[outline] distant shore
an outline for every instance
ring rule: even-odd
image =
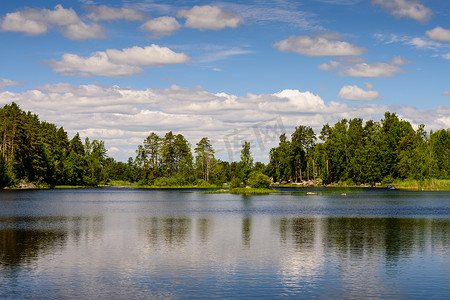
[[[308,184],[304,183],[278,183],[272,184],[272,187],[288,187],[301,189],[305,189],[317,187],[334,188],[389,188],[401,190],[420,191],[450,191],[450,179],[426,179],[422,180],[408,179],[403,180],[395,180],[389,183],[377,184],[373,185],[367,184],[349,184],[345,182],[332,183],[326,185],[308,182]],[[233,191],[228,190],[229,185],[220,186],[211,184],[209,185],[168,185],[164,186],[148,185],[140,185],[136,183],[132,183],[123,181],[113,181],[107,184],[96,186],[99,187],[112,187],[131,188],[154,189],[223,189],[223,193],[233,193]],[[94,186],[66,185],[59,185],[51,187],[47,185],[38,185],[30,183],[21,182],[17,187],[6,187],[0,188],[0,190],[14,190],[37,189],[67,189],[88,188]],[[240,189],[234,189],[234,193],[252,194],[266,194],[275,191],[272,189],[267,189],[256,191],[258,189],[248,189],[242,188]]]

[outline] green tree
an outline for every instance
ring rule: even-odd
[[[291,145],[294,162],[295,177],[301,180],[303,176],[302,175],[302,168],[309,163],[305,161],[307,151],[313,147],[315,143],[316,137],[312,128],[307,126],[299,125],[301,126],[296,127],[294,132],[291,136]]]
[[[214,150],[209,139],[207,137],[203,137],[196,145],[198,146],[194,150],[196,154],[196,163],[197,167],[201,172],[203,180],[209,181],[210,177],[211,167],[214,157]]]
[[[243,183],[247,184],[250,173],[252,171],[253,165],[253,159],[251,153],[251,147],[249,142],[245,141],[244,140],[244,144],[242,145],[240,165],[239,166],[241,171]]]
[[[271,182],[270,178],[266,175],[260,172],[252,172],[249,177],[248,184],[249,182],[250,187],[255,188],[269,188],[271,183]]]

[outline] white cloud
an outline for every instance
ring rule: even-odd
[[[405,65],[412,63],[412,62],[403,58],[399,56],[394,56],[394,59],[389,62],[390,65],[402,66]]]
[[[188,27],[203,30],[219,30],[227,27],[236,28],[244,22],[243,18],[230,10],[223,10],[218,7],[214,6],[204,5],[206,6],[195,6],[188,10],[183,9],[183,10],[178,11],[177,18],[186,18],[185,26]]]
[[[426,7],[418,1],[400,0],[372,0],[372,5],[377,4],[381,6],[391,14],[396,17],[401,18],[409,18],[421,22],[428,21],[431,17],[432,13],[430,9]]]
[[[199,87],[188,88],[176,86],[165,88],[138,89],[99,85],[83,85],[77,86],[63,83],[54,85],[46,85],[20,93],[0,92],[0,106],[15,101],[25,110],[29,110],[39,115],[41,119],[62,126],[73,136],[77,131],[84,137],[104,140],[107,149],[112,149],[110,154],[117,159],[126,160],[130,153],[130,149],[136,149],[150,131],[154,131],[161,135],[170,130],[182,134],[193,144],[206,135],[214,141],[214,147],[221,150],[223,155],[227,154],[224,139],[243,141],[237,132],[243,132],[248,135],[244,138],[256,140],[254,129],[256,125],[264,127],[268,120],[275,120],[289,134],[300,124],[311,126],[319,133],[324,123],[334,124],[338,119],[360,117],[366,119],[376,119],[386,111],[394,111],[413,121],[417,124],[423,123],[427,125],[427,129],[440,129],[446,124],[450,107],[424,111],[410,107],[386,106],[369,103],[353,105],[337,102],[325,102],[321,97],[310,92],[289,89],[274,93],[257,95],[249,94],[245,97],[239,97],[225,93],[211,93]],[[262,133],[263,144],[254,149],[255,154],[268,156],[269,149],[278,143],[279,132],[266,132]]]
[[[330,71],[336,69],[340,64],[340,62],[334,61],[330,61],[329,64],[324,63],[318,66],[317,68],[321,70]]]
[[[425,49],[435,49],[441,46],[439,43],[433,41],[425,40],[421,38],[417,38],[417,37],[412,39],[406,44],[412,45],[418,48]]]
[[[87,39],[104,38],[107,36],[103,27],[97,24],[86,24],[82,22],[78,22],[64,27],[62,30],[64,36],[72,40],[82,41]]]
[[[69,76],[86,76],[96,75],[114,77],[125,77],[144,72],[142,67],[152,67],[165,65],[185,63],[189,60],[189,57],[183,53],[174,53],[171,49],[153,44],[143,48],[137,46],[120,50],[112,49],[108,49],[104,52],[97,52],[90,57],[84,58],[75,54],[64,54],[60,61],[52,60],[47,62],[54,71]]]
[[[444,91],[442,95],[443,96],[450,96],[450,91]]]
[[[396,75],[396,73],[402,72],[406,72],[405,70],[388,63],[378,63],[370,64],[364,63],[360,63],[352,66],[345,66],[340,70],[339,75],[356,77],[369,78],[388,77],[392,77]]]
[[[277,2],[275,6],[273,1],[257,1],[253,3],[245,2],[241,1],[240,3],[222,3],[222,4],[243,16],[244,19],[253,24],[262,24],[276,22],[282,22],[291,26],[304,29],[321,29],[321,27],[314,24],[313,15],[298,9],[301,4],[295,1],[289,1]]]
[[[183,53],[175,53],[170,49],[166,47],[161,47],[157,45],[153,44],[143,48],[135,46],[135,47],[123,49],[122,51],[114,49],[110,49],[106,50],[106,54],[113,63],[122,64],[128,64],[140,66],[154,67],[157,66],[167,65],[184,63],[188,61],[189,57]]]
[[[364,83],[365,87],[366,90],[370,90],[374,89],[374,86],[371,84],[366,82]]]
[[[166,16],[165,16],[157,18],[153,19],[152,19],[146,22],[139,27],[141,29],[146,31],[151,32],[158,36],[161,36],[170,35],[179,30],[181,26],[175,18]]]
[[[46,33],[48,29],[48,24],[45,20],[43,13],[39,11],[32,9],[28,9],[13,13],[8,13],[1,21],[0,25],[0,29],[3,31],[22,32],[28,35],[34,36],[35,35],[40,35]]]
[[[355,85],[351,86],[343,86],[340,91],[338,95],[339,98],[348,100],[363,101],[370,101],[374,100],[379,99],[381,98],[380,94],[376,91],[370,90],[374,87],[370,84],[366,84],[366,88],[367,90],[362,89]]]
[[[7,79],[3,78],[2,78],[0,82],[0,91],[4,90],[7,86],[11,86],[22,85],[26,83],[22,81],[20,81],[20,82]]]
[[[450,42],[450,31],[449,29],[445,29],[439,26],[431,30],[426,31],[426,34],[430,39],[443,42]]]
[[[219,47],[215,46],[217,47],[212,47],[208,49],[205,50],[209,51],[201,58],[198,61],[202,63],[205,63],[217,61],[225,59],[231,56],[239,55],[248,54],[252,53],[254,51],[237,48],[231,48]]]
[[[307,36],[290,36],[289,38],[276,43],[273,46],[279,50],[285,52],[294,52],[309,56],[355,56],[363,54],[366,50],[364,48],[360,48],[347,42],[339,41],[335,40],[334,37],[324,35],[315,37]]]
[[[448,54],[443,54],[442,57],[446,59],[449,59],[450,61],[450,53],[446,53]]]
[[[105,20],[108,21],[114,20],[123,19],[130,21],[137,21],[142,20],[147,16],[144,12],[132,9],[122,8],[115,8],[103,5],[101,6],[88,6],[87,8],[89,12],[87,16],[90,19],[97,21]]]
[[[0,29],[2,31],[22,32],[28,35],[39,35],[44,34],[51,28],[55,27],[61,31],[63,35],[73,40],[83,40],[93,38],[104,38],[106,35],[105,31],[103,27],[95,23],[87,24],[81,20],[73,9],[66,9],[61,6],[63,5],[56,5],[54,10],[43,9],[39,10],[35,9],[25,9],[21,11],[6,14],[6,16],[1,20]]]

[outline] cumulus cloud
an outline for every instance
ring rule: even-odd
[[[177,53],[166,47],[163,47],[154,44],[143,48],[137,46],[120,50],[112,49],[108,49],[104,52],[99,51],[90,57],[85,58],[75,54],[64,54],[61,60],[53,60],[46,62],[54,71],[67,76],[81,76],[85,77],[95,75],[114,77],[125,77],[144,72],[142,67],[153,67],[167,65],[184,63],[188,61],[189,57],[183,53]]]
[[[87,18],[97,21],[101,21],[106,20],[106,21],[117,20],[122,19],[130,21],[137,21],[145,19],[146,15],[144,12],[132,9],[122,8],[115,8],[103,5],[101,6],[87,6],[87,10],[90,12],[87,14]]]
[[[227,27],[236,28],[241,24],[245,23],[243,19],[240,15],[235,14],[233,11],[220,9],[219,7],[206,5],[204,6],[195,6],[188,10],[185,9],[178,11],[177,18],[186,18],[185,26],[188,27],[203,30],[219,30]]]
[[[370,101],[374,100],[379,99],[381,98],[380,94],[376,91],[370,90],[374,87],[370,84],[366,84],[366,90],[359,87],[355,85],[351,86],[343,86],[340,91],[338,95],[339,98],[348,100],[361,101]]]
[[[400,0],[372,0],[372,5],[380,5],[384,9],[394,16],[400,18],[409,18],[421,22],[428,21],[431,17],[432,13],[430,9],[426,7],[418,1]]]
[[[181,26],[175,18],[167,16],[162,16],[164,17],[161,17],[149,20],[139,27],[141,29],[145,31],[151,32],[156,35],[159,36],[171,35],[181,28]]]
[[[8,13],[0,22],[0,30],[2,31],[21,32],[33,36],[45,34],[50,28],[56,28],[61,31],[63,35],[73,40],[84,40],[92,38],[103,38],[107,36],[103,27],[95,23],[87,24],[81,20],[73,9],[66,9],[61,6],[63,5],[56,5],[54,10],[44,9],[26,9],[12,13]]]
[[[395,76],[398,72],[406,72],[405,70],[398,67],[389,63],[378,63],[370,64],[364,63],[360,63],[352,66],[345,66],[340,70],[339,75],[344,76],[348,76],[366,78],[391,77]]]
[[[326,63],[319,65],[318,68],[319,69],[327,71],[331,71],[336,70],[336,74],[340,76],[347,76],[365,78],[394,77],[398,73],[407,71],[397,66],[407,65],[413,62],[399,56],[394,56],[393,60],[386,63],[378,63],[368,64],[358,57],[356,60],[350,57],[352,59],[340,58],[340,62],[336,61],[330,61],[328,64]]]
[[[399,56],[394,56],[394,59],[389,62],[390,65],[402,66],[405,65],[412,63],[412,62],[403,58]]]
[[[22,85],[26,83],[24,81],[20,81],[20,82],[7,79],[3,78],[2,78],[0,82],[0,91],[4,90],[7,86],[13,86]]]
[[[336,61],[331,61],[327,64],[328,63],[324,63],[318,66],[317,68],[321,70],[330,71],[336,69],[340,64],[340,62]]]
[[[423,49],[435,49],[441,46],[439,43],[432,41],[419,38],[416,37],[407,42],[407,44],[412,45],[418,48]]]
[[[336,36],[323,35],[315,37],[307,36],[291,36],[284,40],[278,42],[273,45],[274,47],[283,52],[294,52],[309,56],[357,56],[363,54],[366,50],[366,49],[358,47],[347,42],[335,40]]]
[[[443,96],[450,96],[450,91],[444,91],[442,95]]]
[[[0,106],[15,101],[25,110],[30,110],[38,114],[40,118],[64,127],[73,136],[77,131],[84,137],[104,140],[107,148],[113,150],[109,154],[124,161],[152,130],[161,135],[170,130],[182,134],[193,144],[205,136],[210,137],[218,155],[227,155],[225,139],[243,141],[241,135],[246,133],[245,139],[255,139],[255,128],[266,128],[261,137],[263,142],[251,150],[256,154],[268,157],[268,150],[277,144],[279,135],[284,132],[267,132],[266,126],[271,119],[270,129],[276,125],[289,135],[297,125],[311,125],[316,132],[320,132],[322,125],[326,123],[333,124],[340,119],[357,117],[376,120],[387,111],[395,111],[416,124],[426,123],[428,129],[440,129],[449,124],[450,107],[443,107],[426,111],[406,106],[386,106],[370,103],[351,105],[334,101],[327,102],[319,96],[308,91],[288,89],[270,94],[249,95],[241,97],[225,93],[211,93],[199,87],[180,87],[141,89],[128,88],[95,84],[77,86],[65,83],[41,86],[21,93],[0,92]],[[367,98],[371,87],[366,85],[361,94]],[[354,96],[359,87],[352,89]],[[239,158],[239,152],[234,158]],[[240,152],[240,145],[236,146]]]
[[[448,54],[443,54],[442,57],[446,59],[449,59],[450,61],[450,53],[446,53]]]
[[[426,35],[431,39],[436,41],[445,42],[450,42],[450,31],[449,29],[445,29],[439,26],[431,30],[426,31]]]

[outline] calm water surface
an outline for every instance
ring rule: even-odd
[[[448,299],[450,295],[450,192],[408,192],[385,190],[368,190],[343,196],[338,193],[309,196],[294,194],[295,190],[285,189],[283,193],[264,196],[248,196],[225,194],[204,194],[194,190],[147,190],[108,188],[92,189],[15,191],[0,191],[0,298],[212,298],[345,298]]]

